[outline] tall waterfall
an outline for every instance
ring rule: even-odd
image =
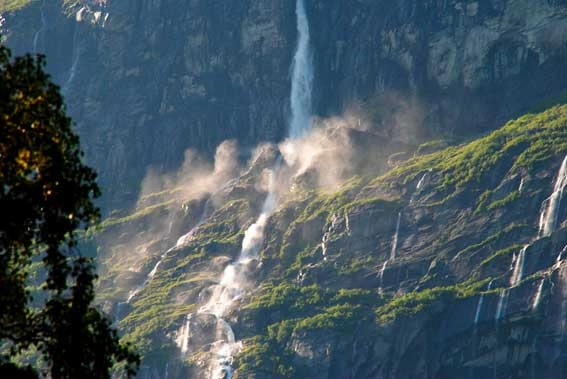
[[[254,284],[250,276],[255,269],[255,263],[259,258],[259,254],[264,238],[264,230],[270,217],[276,209],[278,202],[277,177],[280,172],[281,157],[279,157],[270,172],[268,193],[259,216],[256,221],[246,231],[242,242],[242,246],[239,258],[225,268],[219,284],[206,289],[212,293],[207,302],[197,310],[197,315],[211,315],[216,317],[217,325],[222,331],[210,350],[213,354],[208,365],[210,378],[215,379],[220,377],[230,379],[233,375],[232,362],[232,356],[240,351],[241,345],[236,339],[229,324],[223,319],[236,301]],[[291,115],[289,129],[289,136],[292,140],[297,139],[304,135],[311,127],[311,97],[313,77],[312,58],[309,46],[309,26],[304,4],[304,0],[297,0],[296,7],[298,38],[297,47],[292,64],[291,103]],[[191,321],[194,316],[190,314],[180,332],[180,336],[178,340],[182,353],[186,354],[189,350],[192,330]]]
[[[310,47],[310,33],[308,20],[305,8],[304,0],[297,0],[296,9],[298,39],[296,51],[292,63],[291,104],[291,118],[289,128],[289,137],[296,139],[302,136],[311,127],[312,103],[313,69],[312,54]]]

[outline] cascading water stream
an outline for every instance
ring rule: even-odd
[[[516,257],[513,271],[512,275],[510,279],[510,286],[514,287],[518,285],[523,278],[524,270],[525,257],[526,251],[530,245],[528,244],[523,247],[520,251]]]
[[[496,319],[497,321],[501,319],[506,313],[507,306],[509,295],[509,289],[507,288],[500,293],[496,314]]]
[[[280,156],[270,174],[268,193],[263,205],[261,213],[255,222],[246,230],[238,260],[225,268],[219,284],[211,287],[212,293],[206,304],[199,308],[197,314],[205,314],[214,315],[217,320],[217,326],[222,325],[224,329],[223,337],[216,342],[212,349],[213,356],[209,364],[209,377],[213,379],[222,378],[231,379],[233,374],[232,363],[232,356],[239,351],[241,346],[236,340],[230,326],[223,318],[234,302],[242,296],[251,284],[249,275],[253,268],[251,263],[259,259],[259,253],[264,237],[264,230],[270,217],[277,207],[278,195],[276,188],[276,183],[281,161]],[[313,73],[310,45],[309,25],[305,8],[304,0],[296,0],[296,11],[298,38],[297,47],[292,63],[291,104],[291,114],[289,130],[289,135],[292,140],[300,138],[311,128],[311,112]],[[184,354],[190,349],[188,343],[190,336],[190,315],[188,321],[182,329],[181,349]]]
[[[45,13],[44,6],[45,8],[45,0],[42,0],[40,6],[40,10],[41,26],[38,30],[34,35],[33,42],[33,51],[36,53],[40,52],[39,51],[39,41],[41,36],[44,32],[47,26],[47,19]]]
[[[62,93],[66,96],[76,76],[77,71],[80,61],[81,54],[79,40],[78,36],[79,32],[79,25],[82,20],[83,14],[87,9],[84,6],[77,11],[76,16],[76,21],[74,34],[73,39],[73,45],[72,52],[73,50],[72,59],[72,63],[70,68],[68,77],[64,84],[62,88]]]
[[[545,285],[546,278],[543,278],[538,286],[538,288],[532,304],[532,309],[533,311],[537,311],[538,308],[541,301],[542,294],[544,285]]]
[[[333,214],[331,218],[331,223],[329,227],[325,233],[323,235],[321,243],[322,255],[324,260],[326,261],[327,259],[327,244],[334,230],[335,230],[336,224],[339,219],[337,215]]]
[[[484,293],[482,293],[479,299],[478,306],[477,304],[477,309],[475,313],[474,323],[475,325],[479,322],[481,314],[484,301]],[[491,280],[488,285],[486,291],[490,291],[494,280]]]
[[[130,291],[129,295],[125,303],[130,303],[134,297],[135,297],[148,285],[155,275],[159,267],[162,263],[173,250],[177,248],[181,247],[190,242],[192,238],[195,234],[199,226],[201,226],[209,215],[209,202],[211,199],[210,197],[206,202],[202,213],[197,224],[192,228],[189,232],[178,239],[175,246],[169,249],[164,253],[161,256],[147,276],[143,283],[134,289]]]
[[[297,46],[292,65],[291,102],[291,116],[289,134],[290,138],[297,139],[303,136],[310,127],[312,111],[311,112],[312,100],[313,72],[312,57],[310,46],[310,33],[308,20],[305,8],[304,0],[297,0],[296,5],[296,12],[298,39]]]
[[[560,167],[556,180],[552,194],[544,203],[543,210],[540,217],[539,230],[538,237],[546,237],[555,231],[558,220],[558,214],[563,193],[564,188],[567,186],[567,155],[566,155]],[[545,207],[545,203],[547,203],[547,207]]]
[[[395,232],[392,243],[391,248],[390,258],[389,259],[391,260],[396,258],[398,243],[399,234],[401,219],[401,212],[398,213],[398,214]]]

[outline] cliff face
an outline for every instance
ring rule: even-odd
[[[233,368],[237,378],[441,378],[494,376],[500,378],[565,378],[566,273],[567,213],[563,191],[567,183],[567,106],[563,105],[536,115],[527,115],[476,141],[403,161],[383,175],[351,178],[334,189],[313,189],[316,168],[293,176],[293,183],[277,190],[277,206],[266,220],[265,193],[258,184],[264,170],[274,167],[274,151],[268,147],[228,185],[198,198],[174,191],[146,196],[135,214],[108,219],[95,237],[106,269],[100,287],[101,301],[117,320],[128,338],[137,343],[144,353],[143,378],[212,377],[221,378]],[[262,229],[256,252],[246,256],[251,234],[256,235]],[[296,170],[283,162],[281,172]]]
[[[133,192],[149,166],[168,170],[180,163],[188,146],[210,153],[222,140],[234,138],[251,147],[260,141],[281,139],[286,133],[289,104],[289,69],[296,38],[294,2],[248,0],[217,5],[207,1],[79,1],[67,3],[43,0],[7,16],[8,43],[18,53],[37,50],[47,54],[52,75],[60,83],[82,138],[88,160],[99,170],[104,190],[115,200],[133,198]],[[318,115],[336,114],[353,105],[368,111],[389,139],[413,142],[417,138],[439,132],[458,135],[489,130],[546,98],[557,96],[567,84],[565,71],[567,28],[566,1],[415,1],[307,1],[315,61],[315,110]],[[395,105],[407,115],[388,123],[388,109]]]

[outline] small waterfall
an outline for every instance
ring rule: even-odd
[[[424,173],[418,182],[416,189],[417,191],[421,190],[424,184],[426,178],[429,172],[425,172],[427,173]]]
[[[546,278],[543,278],[540,282],[535,296],[532,303],[532,309],[533,311],[537,311],[538,308],[541,301],[542,294],[544,285],[546,280]]]
[[[540,216],[539,229],[539,237],[544,237],[548,236],[555,231],[558,220],[558,214],[564,189],[567,184],[567,155],[566,155],[560,167],[556,180],[553,191],[550,197],[544,201],[542,205],[543,209]]]
[[[474,322],[475,326],[479,322],[483,305],[484,301],[484,293],[482,293],[479,299],[479,300],[475,314]],[[493,283],[494,281],[494,279],[492,279],[488,284],[486,291],[490,291]]]
[[[415,190],[410,199],[410,204],[413,204],[420,193],[425,183],[425,181],[428,175],[431,171],[431,169],[430,169],[424,173],[419,180],[416,186]]]
[[[313,70],[312,55],[310,47],[310,35],[309,24],[305,8],[304,0],[297,0],[296,5],[296,9],[298,40],[297,46],[292,65],[291,102],[291,115],[289,136],[293,139],[301,138],[310,127],[311,123],[312,90],[313,82]]]
[[[346,210],[344,215],[345,217],[345,230],[348,236],[349,235],[350,237],[351,233],[351,229],[349,216],[347,211]]]
[[[332,234],[336,227],[336,224],[339,219],[339,217],[335,214],[333,214],[331,218],[331,223],[327,230],[323,235],[321,243],[322,254],[324,260],[327,260],[327,244]]]
[[[33,51],[36,53],[40,52],[39,51],[39,41],[41,36],[44,32],[47,26],[47,19],[45,13],[44,6],[45,8],[45,0],[41,0],[40,8],[41,26],[38,30],[34,35],[33,40]]]
[[[515,258],[515,262],[513,272],[510,281],[510,286],[514,286],[518,285],[521,280],[522,280],[524,271],[525,255],[527,249],[530,245],[528,244],[523,247]]]
[[[518,188],[518,192],[521,193],[522,193],[524,188],[525,182],[525,180],[523,176],[520,181],[520,183]]]
[[[398,215],[396,226],[395,235],[394,233],[393,240],[391,246],[391,252],[389,260],[390,259],[394,259],[396,258],[398,243],[399,232],[401,220],[401,212],[399,212]]]
[[[206,220],[210,215],[210,208],[211,210],[210,203],[213,197],[209,197],[209,199],[205,202],[204,206],[203,211],[196,225],[187,233],[177,239],[175,248],[179,248],[184,246],[192,240],[195,234],[198,229]]]
[[[83,14],[86,10],[86,7],[82,7],[77,11],[75,19],[76,19],[75,29],[73,39],[73,47],[72,49],[73,53],[72,62],[67,79],[62,87],[62,94],[67,95],[72,84],[76,76],[77,70],[79,66],[81,54],[79,40],[79,28],[83,18]]]
[[[496,318],[497,321],[501,319],[502,317],[506,315],[506,311],[508,303],[509,294],[509,290],[510,289],[506,288],[500,294],[498,305],[497,307]]]
[[[164,253],[163,253],[158,261],[154,266],[147,276],[143,283],[130,292],[126,302],[130,303],[132,299],[140,293],[148,284],[152,280],[161,264],[166,259],[170,252],[177,248],[181,247],[190,242],[197,230],[199,226],[201,226],[209,215],[210,210],[209,205],[209,199],[205,204],[203,212],[200,217],[198,222],[189,232],[178,239],[175,246],[169,249]],[[168,235],[171,234],[171,229],[172,223],[170,223],[170,230],[168,231]]]
[[[192,318],[192,314],[191,313],[187,315],[186,322],[183,328],[182,335],[181,348],[181,352],[183,353],[187,353],[189,345],[190,329],[190,323]]]
[[[384,263],[381,269],[379,274],[380,282],[380,288],[384,287],[383,286],[383,284],[384,274],[386,269],[389,262],[389,259],[387,259]]]

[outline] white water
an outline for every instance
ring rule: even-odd
[[[401,211],[400,213],[399,211],[397,220],[395,233],[393,239],[391,247],[390,260],[396,258],[398,243],[399,232],[401,220]]]
[[[345,211],[345,227],[347,235],[351,236],[351,232],[350,221],[349,216],[347,211]]]
[[[567,185],[567,154],[563,160],[557,175],[552,193],[542,204],[539,220],[539,227],[538,234],[535,241],[550,235],[556,230],[558,221],[559,211],[564,190]],[[511,287],[517,286],[521,281],[524,274],[525,254],[527,249],[530,245],[528,244],[522,248],[518,255],[514,257],[512,265],[513,270],[510,282]],[[505,314],[509,295],[509,289],[505,289],[500,295],[496,316],[497,321]],[[540,284],[532,305],[532,309],[536,309],[539,304],[544,281],[543,280]],[[520,193],[523,190],[524,182],[522,177],[519,189]],[[561,258],[561,252],[558,258],[558,263]]]
[[[537,310],[541,301],[541,298],[545,281],[547,279],[543,278],[540,283],[537,290],[536,294],[533,300],[532,306],[532,310],[535,311]]]
[[[484,293],[482,293],[479,299],[475,315],[474,322],[475,326],[479,322],[483,305],[484,301]],[[488,291],[490,291],[494,280],[492,280],[488,283],[487,290]]]
[[[510,286],[517,286],[523,278],[524,271],[525,255],[527,249],[530,245],[528,244],[523,247],[515,258],[515,262],[513,271],[512,275],[510,279]]]
[[[509,295],[509,289],[504,289],[500,294],[496,315],[496,320],[500,320],[506,313],[507,306]]]
[[[72,62],[67,79],[64,84],[62,88],[62,94],[67,95],[71,85],[74,80],[76,76],[77,70],[79,66],[81,54],[80,50],[78,34],[79,34],[79,24],[82,20],[82,14],[86,8],[84,7],[77,12],[76,17],[77,24],[75,26],[75,30],[73,38],[73,47]]]
[[[236,262],[230,264],[225,268],[219,284],[212,287],[212,294],[207,303],[198,310],[198,314],[210,314],[215,315],[219,324],[223,325],[224,337],[215,342],[211,350],[213,355],[209,363],[209,374],[211,379],[216,379],[222,376],[231,379],[233,374],[232,363],[233,356],[241,349],[241,344],[237,342],[230,326],[223,318],[233,305],[253,283],[248,276],[252,269],[250,265],[259,258],[259,252],[264,239],[264,233],[267,222],[277,206],[278,196],[276,189],[276,181],[280,166],[281,158],[278,158],[275,167],[271,170],[268,193],[263,205],[261,213],[254,224],[249,227],[245,233],[239,258]],[[298,38],[297,47],[292,64],[291,103],[291,115],[289,133],[290,139],[297,139],[306,133],[311,127],[311,111],[313,72],[312,63],[312,56],[309,45],[309,26],[304,4],[304,0],[297,0],[296,7]],[[182,329],[183,335],[181,348],[183,352],[187,352],[189,346],[184,345],[189,339],[189,324]]]
[[[327,260],[327,244],[334,230],[335,230],[336,224],[339,219],[337,215],[333,214],[331,218],[331,224],[330,224],[328,229],[327,230],[323,235],[321,243],[322,254],[324,260]]]
[[[251,285],[248,275],[250,270],[249,265],[259,258],[259,252],[263,239],[265,227],[269,218],[277,206],[276,177],[280,159],[270,174],[268,193],[263,205],[261,213],[256,222],[247,229],[242,244],[241,252],[237,261],[228,265],[224,270],[219,284],[211,287],[212,293],[206,304],[199,308],[197,314],[210,314],[215,316],[217,320],[217,326],[221,325],[223,333],[218,333],[218,338],[211,350],[213,355],[209,364],[209,374],[211,379],[222,377],[231,378],[233,374],[232,363],[233,355],[240,351],[242,345],[236,341],[234,334],[230,326],[223,318],[233,305],[245,292]],[[182,331],[183,335],[181,349],[184,354],[188,351],[189,329],[189,321]]]
[[[298,36],[297,48],[293,59],[292,68],[291,99],[291,115],[289,136],[294,140],[302,136],[310,129],[311,123],[311,115],[313,78],[312,55],[310,47],[310,30],[305,8],[304,0],[297,0],[296,5],[297,28]]]
[[[383,283],[384,275],[386,269],[389,262],[389,259],[385,261],[380,271],[379,278],[380,276],[380,285],[381,289],[383,287]]]
[[[419,191],[423,186],[426,178],[428,174],[428,172],[427,172],[425,173],[424,173],[418,182],[417,187],[416,185],[416,190]]]
[[[44,11],[45,1],[46,0],[42,0],[41,3],[40,8],[41,22],[41,26],[38,30],[34,35],[33,42],[33,51],[37,53],[38,51],[39,53],[39,40],[41,35],[45,30],[47,26],[47,21],[46,16]]]
[[[422,175],[416,186],[415,190],[410,199],[410,204],[413,204],[420,193],[425,183],[425,181],[428,175],[431,171],[431,169],[430,169]]]
[[[190,327],[190,323],[192,318],[192,314],[188,314],[187,317],[185,325],[183,331],[182,336],[181,349],[182,353],[187,353],[189,345]]]
[[[380,282],[380,286],[382,289],[383,285],[383,282],[384,274],[389,263],[396,258],[398,242],[399,232],[401,220],[401,212],[398,213],[398,214],[395,232],[391,243],[391,249],[389,258],[385,261],[381,269],[379,274]]]
[[[518,192],[521,193],[523,192],[523,190],[525,183],[525,179],[522,177],[520,181],[520,183],[518,188]]]
[[[555,231],[557,224],[560,205],[564,189],[567,184],[567,155],[566,155],[560,167],[556,180],[553,191],[550,197],[544,201],[543,208],[540,218],[539,227],[539,236],[544,237],[548,236]]]

